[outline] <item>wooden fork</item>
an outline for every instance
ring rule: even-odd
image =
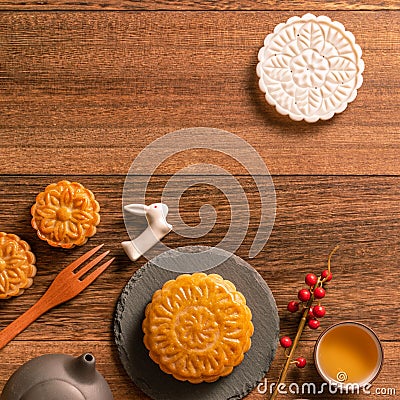
[[[39,317],[49,310],[75,297],[94,281],[114,260],[113,258],[101,265],[82,280],[80,278],[87,273],[103,259],[109,254],[109,251],[104,252],[79,270],[75,270],[80,266],[100,249],[103,244],[94,248],[83,255],[60,272],[56,277],[48,289],[40,299],[28,310],[0,332],[0,350]]]

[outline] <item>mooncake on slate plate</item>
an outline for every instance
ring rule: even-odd
[[[244,357],[244,353],[250,349],[252,336],[254,329],[252,322],[252,314],[243,295],[237,291],[233,283],[217,274],[196,273],[191,275],[185,274],[179,276],[174,280],[167,281],[162,288],[154,293],[151,303],[146,307],[145,318],[142,325],[144,333],[144,343],[152,360],[156,362],[164,372],[173,375],[176,379],[193,383],[212,382],[231,373],[234,367],[241,363]]]

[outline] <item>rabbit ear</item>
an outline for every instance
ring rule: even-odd
[[[164,217],[166,218],[168,214],[168,206],[166,204],[160,203],[160,205],[162,209]]]
[[[145,216],[147,212],[148,208],[148,206],[141,204],[131,204],[124,206],[124,210],[129,213],[136,215]]]

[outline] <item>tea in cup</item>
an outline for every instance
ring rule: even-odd
[[[378,374],[381,368],[383,361],[383,352],[381,344],[375,333],[370,328],[360,323],[351,321],[347,321],[332,326],[323,332],[317,341],[314,352],[314,358],[316,367],[319,373],[324,380],[331,384],[352,385],[357,385],[361,388],[372,382]]]

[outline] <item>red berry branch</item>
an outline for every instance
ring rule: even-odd
[[[285,381],[287,373],[291,364],[295,364],[299,368],[304,368],[307,362],[304,357],[299,357],[294,360],[294,354],[299,341],[306,324],[312,329],[318,329],[320,325],[318,318],[324,317],[326,312],[325,308],[318,301],[324,298],[326,293],[324,287],[325,284],[332,280],[331,265],[331,258],[338,248],[337,245],[328,256],[328,268],[322,272],[319,277],[312,273],[308,273],[305,278],[305,282],[308,288],[302,289],[298,292],[298,298],[301,302],[295,301],[290,301],[286,307],[289,312],[294,313],[300,310],[300,304],[302,304],[302,317],[299,323],[297,332],[293,341],[287,336],[281,337],[280,342],[281,346],[285,349],[286,361],[282,369],[279,379],[269,400],[273,400],[277,397],[281,384]],[[317,300],[318,304],[312,305]]]

